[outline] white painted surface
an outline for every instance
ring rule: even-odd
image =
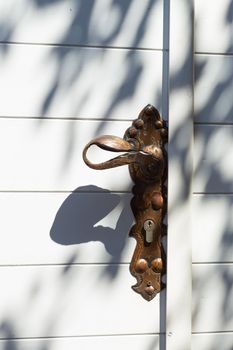
[[[164,38],[168,17],[164,21],[163,6],[168,12],[168,5],[161,0],[91,1],[10,0],[0,4],[0,92],[1,96],[0,113],[0,154],[2,174],[0,181],[2,219],[0,226],[2,235],[0,253],[0,349],[8,350],[39,349],[116,349],[165,350],[165,291],[148,303],[130,289],[136,282],[129,272],[129,265],[136,242],[128,237],[128,231],[133,219],[129,206],[131,182],[127,167],[99,172],[90,169],[83,163],[81,154],[85,144],[97,135],[108,134],[123,136],[126,129],[146,104],[153,103],[167,118],[168,78],[168,37]],[[91,160],[100,161],[113,155],[94,151],[90,155]]]
[[[34,117],[91,118],[110,118],[131,119],[136,118],[142,107],[150,103],[162,108],[162,51],[133,50],[119,49],[66,47],[57,46],[7,45],[0,44],[0,52],[2,51],[0,58],[0,91],[1,97],[0,116]]]
[[[193,20],[193,1],[173,0],[170,4],[170,43],[169,104],[169,134],[168,157],[168,247],[167,270],[167,299],[166,326],[166,350],[189,350],[191,347],[191,291],[192,287],[191,280],[191,213],[190,209],[191,199],[192,157],[193,129],[193,68],[192,45],[193,30],[192,26]]]
[[[128,265],[88,265],[68,266],[59,266],[4,267],[0,268],[1,289],[0,294],[1,324],[7,324],[12,333],[11,337],[20,338],[30,337],[98,335],[129,334],[136,334],[164,332],[163,320],[160,320],[160,299],[161,301],[161,316],[164,309],[164,292],[149,304],[137,294],[132,292],[131,285],[135,284],[135,280],[129,273]],[[0,338],[5,338],[4,326],[0,330]]]
[[[133,238],[128,237],[129,230],[133,223],[133,217],[130,207],[131,194],[105,193],[35,193],[1,193],[0,200],[0,209],[1,213],[0,228],[2,238],[0,246],[0,265],[5,264],[50,264],[83,263],[129,263],[133,254],[136,242]]]
[[[233,264],[212,264],[208,265],[204,264],[193,265],[193,286],[194,290],[193,295],[193,317],[192,328],[193,332],[208,332],[233,331],[233,295],[232,291],[233,285]]]
[[[233,123],[233,56],[217,55],[203,55],[195,55],[195,79],[194,102],[195,122],[208,122]],[[212,36],[216,42],[221,42],[221,40],[218,41],[212,34]],[[232,34],[233,32],[233,23],[232,25]]]
[[[215,262],[233,262],[233,214],[233,195],[194,195],[192,203],[193,222],[192,227],[192,258],[193,262],[200,262],[204,263]]]
[[[164,344],[164,336],[152,335],[132,335],[128,336],[110,336],[106,337],[102,336],[94,337],[63,338],[57,339],[41,339],[19,340],[0,340],[0,350],[32,350],[30,349],[37,350],[45,349],[54,350],[75,350],[79,349],[84,350],[88,350],[92,349],[99,350],[113,350],[126,349],[143,350],[141,349],[150,350],[160,350],[160,344]]]
[[[10,0],[0,2],[0,21],[4,29],[0,33],[0,41],[38,43],[72,45],[92,45],[130,47],[151,48],[162,49],[163,45],[163,0],[120,0],[116,1],[106,0],[97,0],[93,1],[85,0],[79,0],[57,1],[49,0],[45,1],[37,0]]]
[[[0,5],[0,92],[1,96],[0,113],[0,154],[2,174],[0,182],[2,219],[1,223],[0,274],[1,283],[0,296],[0,349],[9,350],[38,349],[84,349],[131,348],[143,350],[163,350],[165,326],[165,291],[149,304],[130,288],[137,282],[130,274],[129,265],[136,242],[127,236],[133,219],[129,205],[131,182],[127,167],[99,172],[89,169],[82,160],[82,151],[85,144],[98,135],[111,134],[123,137],[125,131],[146,104],[153,103],[167,118],[167,49],[168,40],[163,39],[163,0],[108,1],[102,0],[89,1],[12,0]],[[90,158],[96,162],[111,158],[112,154],[94,149],[90,153]]]
[[[228,332],[230,333],[225,333],[203,334],[193,335],[192,338],[192,350],[219,350],[217,349],[226,350],[232,350],[233,338],[233,332]]]
[[[193,188],[194,192],[217,193],[224,193],[233,192],[233,181],[232,183],[233,173],[233,125],[200,125],[195,127],[195,150],[194,159],[195,171]]]
[[[82,157],[82,151],[84,147],[90,140],[98,135],[108,134],[123,137],[125,130],[131,125],[131,121],[125,122],[116,121],[108,122],[103,120],[99,121],[78,121],[50,120],[0,119],[0,155],[2,166],[2,172],[0,182],[0,189],[5,191],[10,190],[45,190],[49,191],[56,190],[62,190],[73,191],[76,189],[85,190],[87,186],[94,185],[93,190],[129,190],[132,186],[132,182],[130,178],[127,166],[118,167],[116,176],[116,169],[110,169],[102,171],[98,171],[91,169],[84,164]],[[93,147],[88,156],[93,162],[98,162],[102,160],[117,156],[116,153],[107,152]]]
[[[1,167],[0,190],[6,192],[1,194],[0,207],[2,215],[0,229],[4,236],[0,246],[0,264],[12,265],[0,268],[1,287],[0,294],[0,337],[10,339],[0,341],[0,350],[19,350],[45,347],[49,349],[131,348],[143,350],[162,350],[165,346],[163,341],[159,342],[157,333],[165,331],[165,293],[152,302],[147,303],[129,288],[135,282],[127,268],[135,243],[126,236],[133,217],[129,208],[129,194],[103,193],[104,189],[116,191],[128,191],[132,184],[126,167],[116,169],[97,172],[86,167],[81,158],[82,148],[92,138],[101,134],[123,135],[130,122],[147,103],[153,103],[167,116],[167,67],[168,53],[160,50],[167,47],[168,38],[162,38],[163,24],[163,1],[94,1],[92,10],[89,1],[49,1],[46,6],[43,0],[11,1],[0,3],[0,20],[4,25],[0,32],[0,40],[5,41],[0,46],[0,117],[0,150]],[[230,350],[230,334],[219,334],[233,330],[232,311],[232,265],[222,263],[232,261],[232,203],[231,196],[193,196],[193,224],[190,220],[190,188],[192,153],[192,54],[191,1],[175,0],[171,2],[170,102],[169,195],[168,279],[167,300],[167,350],[191,350],[191,251],[190,232],[193,228],[194,291],[193,296],[193,332],[217,332],[217,334],[192,335],[192,350],[213,350],[213,345],[222,350]],[[232,55],[207,55],[232,52],[232,33],[230,25],[229,0],[218,2],[196,0],[196,51],[195,120],[200,123],[232,123]],[[194,192],[232,192],[232,127],[206,126],[196,126]],[[72,191],[78,189],[83,194],[59,193],[55,191]],[[92,159],[102,159],[102,152],[92,154]],[[91,48],[75,47],[71,45],[100,46]],[[45,339],[27,339],[27,337],[45,337]],[[79,5],[84,8],[82,18]],[[24,190],[28,193],[13,193]],[[54,120],[43,120],[47,116]]]
[[[232,210],[233,147],[232,138],[233,125],[233,9],[231,0],[215,1],[205,0],[207,1],[195,0],[195,67],[194,116],[197,123],[195,127],[194,167],[195,167],[193,186],[194,193],[192,204],[192,249],[193,271],[193,295],[192,350],[232,350],[233,342],[233,324],[232,311],[233,250],[232,229],[233,231]]]
[[[232,1],[230,0],[213,1],[209,0],[195,0],[195,48],[197,52],[224,53],[233,53],[233,12]]]

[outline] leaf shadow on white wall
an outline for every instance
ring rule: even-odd
[[[30,2],[21,0],[21,7],[15,9],[16,16],[12,15],[14,7],[10,8],[8,15],[13,16],[7,22],[4,18],[3,25],[6,29],[7,35],[0,34],[1,43],[0,50],[14,50],[15,46],[7,45],[13,41],[25,41],[30,49],[26,56],[33,56],[38,57],[37,50],[42,54],[35,69],[30,70],[18,79],[22,79],[21,89],[17,91],[20,109],[12,109],[12,114],[25,115],[38,118],[38,125],[43,126],[43,119],[52,118],[97,118],[134,119],[147,102],[155,104],[158,109],[162,109],[161,88],[157,82],[161,80],[161,68],[159,63],[153,64],[161,54],[155,50],[141,50],[152,44],[151,38],[147,38],[147,23],[152,21],[151,14],[157,16],[157,8],[161,7],[161,0],[147,0],[142,7],[141,2],[116,0],[99,2],[93,0],[64,2],[57,0],[49,0],[45,1],[35,0]],[[76,143],[75,134],[71,126],[68,132],[67,150],[65,157],[64,166],[68,163]],[[31,66],[30,57],[21,57],[19,61]],[[96,13],[102,9],[98,7],[101,3],[105,4],[106,10],[98,17]],[[49,26],[48,17],[51,17],[51,26],[57,26],[57,37]],[[58,18],[64,18],[59,27],[55,20],[57,11]],[[43,22],[48,31],[47,37],[44,30],[39,30]],[[95,134],[101,133],[102,124],[101,122]],[[141,12],[135,8],[135,4],[141,8]],[[34,94],[34,87],[38,88]],[[150,78],[154,73],[154,79]],[[121,46],[122,40],[125,45]],[[35,42],[34,46],[29,43]],[[37,23],[39,17],[41,22]],[[106,24],[104,28],[102,22]]]
[[[195,261],[193,266],[195,274],[193,282],[193,312],[192,325],[194,332],[210,332],[209,336],[200,335],[207,340],[206,344],[198,345],[206,350],[216,350],[220,349],[228,350],[232,349],[232,341],[223,343],[223,338],[218,336],[217,331],[232,331],[233,312],[232,308],[233,282],[232,276],[233,250],[232,197],[232,165],[233,158],[232,147],[233,125],[232,84],[233,78],[232,39],[226,49],[226,60],[222,54],[218,55],[199,54],[194,56],[195,60],[195,86],[194,107],[195,151],[196,157],[194,166],[194,196],[199,196],[200,215],[198,216],[193,212],[193,228],[198,221],[205,221],[202,232],[203,238],[197,244],[197,251],[205,248],[206,254],[211,261],[206,261],[205,257],[200,263]],[[189,199],[189,194],[192,187],[190,169],[190,157],[185,148],[189,141],[186,136],[190,134],[190,129],[186,131],[181,122],[168,142],[171,144],[169,155],[180,167],[180,179],[176,178],[178,187],[181,180],[185,184],[183,192],[179,192],[179,196],[169,212],[170,216],[175,211],[176,205]],[[185,72],[189,73],[192,68],[188,57],[193,47],[187,47],[187,57],[182,66],[171,78],[176,83],[177,91],[188,88],[185,82]],[[213,251],[214,240],[211,236],[213,228],[212,221],[220,223],[218,235],[219,240],[215,247],[215,255],[210,257],[209,251]],[[233,23],[233,4],[231,0],[226,11],[223,26],[228,27]],[[216,199],[216,208],[219,204],[219,210],[213,212],[209,203],[210,196]],[[182,305],[177,305],[177,317],[179,317],[179,311]],[[204,238],[207,233],[210,239],[207,243]],[[222,134],[217,143],[218,132]],[[210,300],[207,309],[205,306],[208,299]],[[223,128],[228,128],[227,132],[223,132]],[[198,233],[193,230],[193,237]],[[210,132],[211,128],[218,131]],[[217,63],[213,60],[219,57]],[[201,273],[202,268],[207,273]],[[205,266],[211,267],[206,271]],[[200,328],[196,330],[199,323]]]
[[[118,18],[110,31],[106,30],[101,42],[96,46],[96,32],[90,30],[92,13],[95,4],[95,0],[82,0],[76,8],[74,1],[69,10],[72,14],[73,19],[57,45],[52,45],[45,57],[45,61],[52,62],[55,72],[46,88],[39,108],[36,112],[36,119],[38,116],[38,129],[43,130],[43,121],[47,118],[59,118],[54,111],[53,106],[61,99],[60,107],[74,100],[70,109],[71,117],[85,119],[85,110],[90,104],[94,105],[89,117],[92,118],[94,113],[100,118],[110,118],[114,115],[123,119],[132,119],[136,117],[130,110],[138,94],[142,93],[140,86],[144,73],[147,77],[147,92],[150,96],[146,102],[154,103],[158,109],[162,109],[162,92],[150,83],[156,80],[156,75],[153,80],[146,69],[148,63],[132,51],[133,48],[140,48],[145,33],[145,29],[150,13],[159,1],[155,0],[148,0],[144,11],[141,16],[128,48],[123,48],[115,70],[112,69],[113,55],[111,50],[102,48],[106,46],[111,46],[129,16],[131,1],[114,0],[110,2],[112,7],[117,10]],[[83,202],[76,189],[61,206],[57,213],[51,232],[51,237],[58,243],[66,245],[71,244],[79,244],[98,240],[104,245],[109,256],[108,266],[103,267],[102,278],[107,275],[112,283],[118,276],[118,267],[116,263],[121,261],[121,256],[126,244],[128,231],[132,218],[127,200],[128,194],[122,196],[124,204],[115,229],[92,226],[111,209],[105,207],[105,213],[101,212],[101,206],[92,202]],[[1,36],[0,54],[7,60],[11,49],[9,43],[14,40],[17,31],[27,14],[28,2],[23,0],[19,22],[6,21],[0,26]],[[1,332],[6,340],[3,346],[3,350],[16,350],[21,348],[17,341],[11,341],[10,338],[17,338],[19,334],[14,324],[19,324],[23,318],[6,318],[0,328]],[[74,129],[70,122],[70,128],[67,132],[67,145],[64,158],[61,162],[64,169],[69,162],[76,143]],[[62,3],[62,0],[34,0],[31,4],[38,7],[38,13]],[[65,285],[60,289],[64,291],[71,281],[63,276],[69,276],[69,267],[73,266],[77,256],[71,256],[61,277]],[[51,316],[51,320],[47,320],[47,330],[44,334],[49,334],[49,328],[53,329],[59,316],[56,312],[56,305],[59,301],[58,296],[54,301],[54,312]],[[97,76],[95,80],[91,74],[97,70],[99,64],[103,73],[105,65],[110,67],[108,72],[112,72],[112,76]],[[99,96],[100,82],[104,87],[103,92],[107,95],[102,98],[97,111],[95,110]],[[108,194],[113,209],[118,201],[117,194]],[[49,349],[51,344],[45,340],[39,350]],[[36,303],[36,291],[43,287],[32,288],[32,299]],[[96,135],[101,134],[105,121],[94,131]],[[122,113],[125,102],[129,107],[130,115]],[[79,46],[85,47],[87,42],[96,47],[78,50]],[[82,228],[82,235],[75,234]],[[91,212],[90,218],[85,216],[87,212]],[[38,277],[38,284],[43,284]],[[43,49],[43,43],[38,43]],[[79,86],[85,86],[82,91]],[[77,38],[80,43],[76,46]],[[112,85],[108,88],[109,80]],[[160,309],[164,313],[164,306]],[[155,346],[154,339],[151,346]],[[30,102],[26,98],[26,104]],[[26,88],[30,90],[30,85]],[[33,84],[37,85],[36,80]]]
[[[233,319],[232,299],[233,291],[232,267],[233,259],[233,233],[232,210],[232,165],[233,157],[232,147],[233,131],[233,106],[232,102],[233,84],[233,45],[232,36],[223,54],[205,55],[197,55],[195,69],[195,149],[196,157],[194,166],[194,196],[200,200],[200,206],[203,210],[200,218],[203,223],[202,229],[203,239],[199,241],[199,250],[203,252],[203,243],[206,251],[205,255],[198,253],[200,259],[199,263],[194,262],[193,324],[194,332],[206,331],[209,335],[204,346],[206,350],[216,350],[220,349],[228,350],[232,349],[232,340],[230,344],[223,336],[214,333],[220,331],[232,331]],[[226,28],[232,28],[233,20],[233,1],[228,1],[222,26]],[[205,239],[206,236],[210,238],[208,244]],[[199,221],[198,216],[192,219]],[[197,234],[194,229],[193,236]]]

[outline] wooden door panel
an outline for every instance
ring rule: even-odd
[[[96,335],[107,335],[148,334],[156,334],[164,331],[164,320],[163,315],[165,304],[165,295],[163,291],[151,304],[147,302],[137,294],[132,291],[130,287],[135,281],[128,271],[128,266],[123,265],[80,265],[72,266],[68,265],[54,266],[0,266],[0,276],[3,287],[0,292],[1,324],[7,325],[12,338],[65,337]],[[4,327],[1,327],[0,338],[5,338]]]
[[[35,45],[8,45],[0,44],[0,51],[5,52],[0,58],[0,91],[2,98],[0,109],[0,116],[21,117],[51,118],[114,119],[135,119],[143,107],[149,103],[155,104],[160,110],[163,104],[163,82],[162,78],[163,72],[162,64],[163,54],[162,50],[140,50],[93,48],[65,46]]]
[[[232,239],[233,225],[232,215],[233,209],[233,197],[231,194],[225,195],[206,194],[204,195],[193,195],[193,223],[192,246],[192,259],[194,263],[229,262],[233,263],[233,237]]]
[[[229,193],[233,191],[233,184],[232,180],[233,176],[233,125],[197,125],[195,129],[194,166],[195,166],[193,190],[196,193]]]
[[[192,329],[194,333],[201,332],[232,332],[233,326],[233,295],[232,291],[233,271],[233,264],[223,264],[210,264],[212,265],[203,264],[193,265],[193,285],[194,289],[193,294],[193,322]]]
[[[104,46],[133,47],[162,49],[163,45],[163,0],[154,1],[144,0],[119,0],[115,2],[99,0],[92,1],[88,0],[81,0],[55,1],[51,0],[43,1],[37,0],[33,1],[29,0],[9,0],[0,4],[0,20],[6,30],[0,32],[0,41],[45,44]]]

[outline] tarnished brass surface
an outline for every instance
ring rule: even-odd
[[[134,196],[131,202],[131,206],[135,219],[135,224],[131,229],[129,234],[136,239],[136,246],[130,266],[130,273],[137,279],[137,283],[132,288],[144,298],[149,301],[164,287],[161,277],[165,273],[166,267],[165,254],[161,242],[161,237],[166,234],[166,227],[163,223],[167,205],[167,190],[165,183],[167,176],[167,155],[164,146],[167,141],[168,133],[166,122],[162,120],[156,108],[151,105],[147,105],[141,112],[138,117],[126,131],[123,139],[115,136],[107,135],[96,138],[88,143],[83,151],[83,159],[88,166],[94,169],[99,170],[111,168],[128,164],[131,177],[135,184],[132,190]],[[102,163],[96,164],[91,163],[87,157],[87,151],[92,145],[96,145],[102,149],[117,152],[128,152]]]

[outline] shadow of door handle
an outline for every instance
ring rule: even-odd
[[[117,136],[105,135],[96,138],[90,141],[85,147],[83,151],[83,158],[85,163],[91,168],[98,170],[108,169],[128,164],[131,177],[135,184],[133,191],[134,196],[131,202],[131,207],[135,217],[136,222],[130,231],[130,235],[136,239],[137,243],[130,266],[131,273],[137,280],[137,284],[132,287],[135,291],[139,293],[148,301],[152,299],[164,286],[161,278],[165,271],[165,254],[161,242],[161,238],[166,232],[166,227],[163,222],[166,211],[167,190],[165,184],[167,176],[167,154],[164,146],[167,141],[168,131],[166,122],[162,120],[158,111],[151,105],[147,105],[140,113],[138,119],[134,121],[132,126],[126,130],[125,134],[123,139]],[[101,163],[92,163],[87,157],[87,153],[89,148],[94,145],[101,149],[114,152],[127,152],[116,157]]]

